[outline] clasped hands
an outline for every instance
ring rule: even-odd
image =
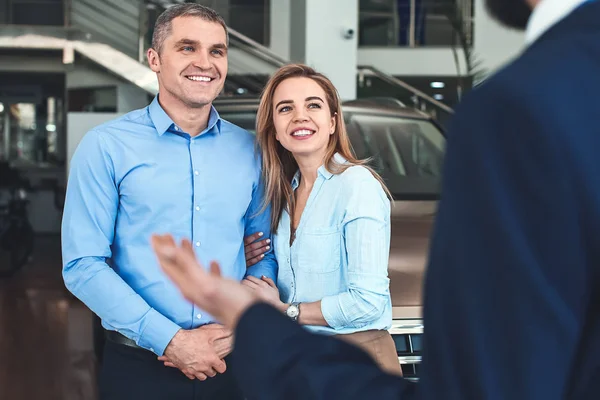
[[[226,370],[225,358],[233,349],[233,330],[241,314],[252,304],[258,301],[269,303],[280,309],[285,305],[279,300],[279,292],[273,280],[264,276],[260,279],[250,276],[241,283],[221,277],[219,265],[213,262],[210,266],[210,271],[206,272],[198,263],[191,243],[185,239],[178,247],[170,235],[152,237],[152,244],[162,268],[180,289],[185,298],[194,303],[214,316],[226,325],[213,324],[205,325],[195,329],[178,331],[165,350],[164,355],[158,358],[168,367],[178,368],[190,379],[204,380]],[[247,238],[247,249],[254,240]],[[253,256],[246,254],[248,261]]]
[[[194,379],[205,380],[209,377],[213,377],[218,373],[224,373],[226,370],[226,365],[223,359],[232,351],[233,343],[233,332],[219,324],[208,324],[192,330],[179,330],[166,348],[163,356],[157,357],[161,361],[168,367],[178,368],[190,379]]]

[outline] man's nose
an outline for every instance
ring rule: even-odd
[[[211,68],[211,65],[208,53],[205,51],[198,51],[195,56],[193,63],[194,66],[200,69],[206,70]]]

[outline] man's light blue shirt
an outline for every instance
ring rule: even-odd
[[[347,334],[360,331],[389,329],[392,321],[392,309],[389,289],[388,266],[390,246],[390,203],[380,183],[369,170],[361,166],[352,166],[340,174],[334,174],[321,166],[301,218],[293,243],[290,247],[290,215],[284,210],[273,242],[276,256],[279,264],[278,285],[282,302],[313,302],[321,300],[321,311],[329,326],[306,326],[309,330],[325,334]],[[300,175],[298,172],[292,182],[292,189],[298,188]],[[336,161],[342,164],[346,161],[337,153]]]
[[[246,270],[243,241],[244,235],[263,231],[266,238],[270,236],[270,210],[261,213],[263,192],[259,157],[255,154],[254,138],[250,133],[220,118],[216,110],[212,107],[207,128],[199,135],[193,138],[176,126],[160,105],[157,96],[148,107],[131,112],[117,119],[97,127],[85,135],[72,158],[62,226],[63,276],[68,289],[101,318],[106,329],[115,330],[132,339],[140,346],[161,355],[179,328],[190,329],[215,321],[212,316],[185,300],[178,290],[162,272],[150,245],[150,236],[155,233],[172,233],[177,240],[187,238],[192,241],[198,257],[206,268],[212,259],[219,262],[224,276],[240,280],[246,275],[276,277],[277,265],[272,252],[267,253],[261,262]]]

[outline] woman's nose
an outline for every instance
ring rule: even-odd
[[[294,115],[294,121],[304,121],[308,120],[308,117],[306,115],[305,111],[302,109],[296,109]]]

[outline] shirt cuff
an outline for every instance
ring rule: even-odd
[[[328,325],[334,329],[338,329],[343,327],[348,326],[347,318],[344,314],[343,310],[340,305],[338,300],[338,296],[329,296],[321,299],[321,311],[325,320],[328,324]]]
[[[163,355],[166,348],[177,332],[182,328],[178,325],[154,309],[151,309],[146,317],[148,321],[148,323],[141,334],[137,343],[141,347],[151,351],[159,356]]]

